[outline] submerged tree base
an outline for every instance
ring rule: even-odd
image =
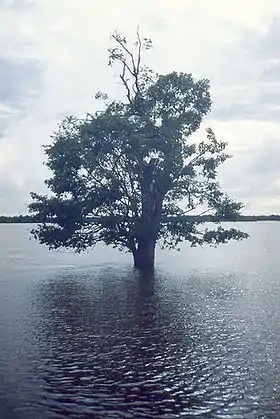
[[[154,268],[155,258],[155,241],[153,240],[147,240],[139,242],[138,247],[138,248],[133,251],[134,265],[134,267],[142,270],[143,269],[149,269]]]

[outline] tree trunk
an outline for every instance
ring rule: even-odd
[[[142,205],[142,211],[140,221],[138,227],[136,244],[133,249],[134,265],[137,268],[141,269],[154,268],[155,256],[155,247],[158,235],[162,210],[163,199],[164,197],[157,187],[154,177],[154,172],[158,158],[151,157],[149,163],[143,164],[143,173],[141,185]]]
[[[141,269],[150,268],[154,268],[155,252],[155,248],[156,240],[152,238],[148,238],[144,239],[140,239],[137,248],[135,249],[133,253],[134,261],[134,266],[137,268]]]

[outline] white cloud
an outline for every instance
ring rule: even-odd
[[[36,64],[41,70],[40,79],[34,81],[34,85],[21,92],[25,107],[20,110],[6,105],[0,100],[0,170],[0,186],[8,182],[16,187],[13,200],[10,195],[5,198],[3,187],[0,202],[0,212],[24,212],[29,190],[42,190],[46,169],[42,164],[43,155],[41,145],[49,141],[49,135],[63,114],[92,112],[97,105],[93,98],[96,91],[102,89],[113,95],[119,95],[120,91],[112,70],[107,67],[107,55],[106,50],[109,45],[109,34],[117,27],[133,38],[138,23],[142,33],[153,38],[155,48],[147,57],[147,62],[158,71],[163,72],[174,70],[192,72],[198,77],[210,77],[213,88],[214,110],[209,122],[221,137],[229,142],[230,149],[236,156],[222,170],[222,178],[226,188],[248,203],[248,210],[256,212],[279,212],[280,203],[275,193],[280,175],[274,171],[274,188],[264,201],[260,195],[268,192],[260,188],[259,197],[249,193],[257,181],[250,171],[254,161],[258,159],[262,144],[269,146],[269,139],[278,142],[279,124],[274,120],[279,113],[277,98],[272,96],[280,80],[274,71],[272,78],[272,66],[278,66],[277,58],[272,52],[263,59],[259,45],[265,41],[270,45],[276,37],[271,31],[274,21],[280,13],[280,0],[254,0],[227,2],[223,0],[180,0],[168,1],[144,0],[140,1],[122,0],[115,2],[108,0],[43,0],[30,2],[29,1],[0,2],[0,56],[20,63],[27,62]]]

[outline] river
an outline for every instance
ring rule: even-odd
[[[63,251],[50,252],[29,238],[30,225],[0,224],[0,419],[104,418],[184,418],[279,419],[280,412],[280,223],[272,222],[256,223],[243,223],[237,226],[251,235],[249,239],[240,243],[233,242],[216,248],[193,248],[183,245],[180,252],[158,251],[155,275],[147,280],[133,270],[131,256],[100,245],[88,253],[77,255]]]

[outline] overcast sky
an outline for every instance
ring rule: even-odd
[[[110,45],[110,33],[117,28],[133,39],[138,24],[142,35],[153,38],[154,48],[147,56],[147,63],[160,73],[173,71],[192,72],[195,77],[206,77],[210,79],[213,102],[213,110],[204,123],[200,135],[204,136],[203,129],[210,124],[219,138],[229,142],[229,151],[234,157],[224,165],[220,176],[221,182],[229,193],[246,204],[244,213],[280,213],[280,0],[272,0],[78,0],[0,0],[0,214],[12,214],[25,213],[30,191],[42,192],[47,171],[43,164],[44,157],[42,145],[50,142],[49,136],[63,116],[72,113],[82,114],[95,111],[100,104],[94,100],[95,91],[102,90],[112,95],[119,95],[119,87],[113,70],[107,66],[107,49]]]

